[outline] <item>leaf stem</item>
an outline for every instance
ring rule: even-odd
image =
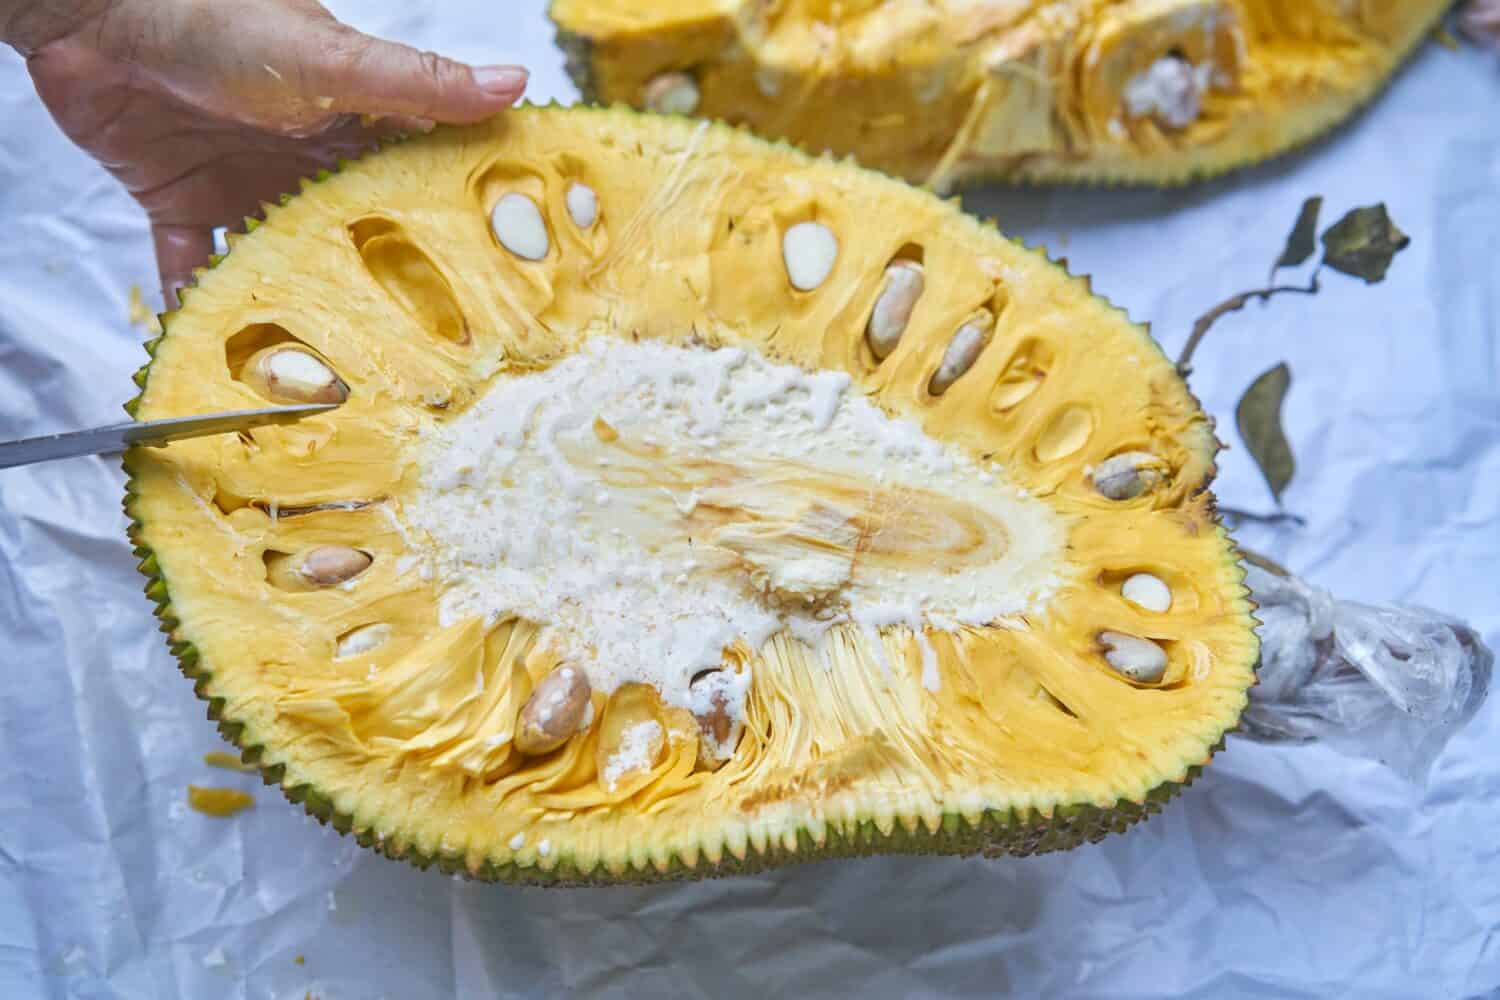
[[[1266,301],[1278,294],[1287,293],[1314,295],[1319,292],[1319,268],[1312,274],[1308,285],[1274,285],[1241,293],[1218,304],[1198,318],[1177,362],[1178,373],[1184,377],[1191,373],[1190,362],[1200,342],[1216,322],[1225,315],[1242,309],[1252,301],[1257,300]]]

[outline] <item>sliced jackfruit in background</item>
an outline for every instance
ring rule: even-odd
[[[1374,94],[1449,6],[1447,0],[1072,0],[1042,3],[1025,0],[686,0],[553,0],[551,10],[571,73],[587,99],[717,118],[818,151],[855,156],[864,164],[942,190],[968,179],[1174,185],[1268,158],[1307,141],[1337,125]]]

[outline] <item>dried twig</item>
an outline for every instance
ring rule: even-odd
[[[1178,373],[1185,377],[1191,372],[1189,363],[1199,344],[1212,326],[1226,314],[1240,310],[1254,300],[1266,301],[1278,294],[1289,293],[1316,295],[1320,289],[1319,272],[1315,270],[1307,286],[1293,285],[1271,286],[1238,294],[1218,304],[1196,320],[1189,339],[1185,345],[1177,363]]]

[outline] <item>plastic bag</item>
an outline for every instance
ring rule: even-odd
[[[1431,765],[1451,737],[1477,712],[1487,693],[1494,657],[1473,629],[1442,614],[1418,607],[1396,606],[1379,607],[1343,601],[1292,576],[1282,577],[1251,565],[1246,580],[1260,609],[1262,650],[1258,686],[1252,688],[1240,735],[1264,743],[1299,743],[1317,740],[1350,755],[1378,759],[1414,783],[1424,784]]]

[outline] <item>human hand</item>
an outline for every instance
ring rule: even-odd
[[[177,290],[212,253],[212,230],[259,213],[259,205],[295,188],[297,180],[370,147],[382,134],[431,128],[433,122],[475,122],[512,105],[525,90],[526,71],[506,65],[476,68],[364,35],[338,22],[316,0],[264,0],[251,4],[195,0],[0,0],[0,36],[23,53],[38,92],[62,130],[124,184],[149,215],[165,300],[174,306]],[[359,116],[384,116],[365,124]]]
[[[1500,0],[1471,0],[1461,10],[1458,21],[1460,28],[1473,41],[1493,48],[1500,47]]]

